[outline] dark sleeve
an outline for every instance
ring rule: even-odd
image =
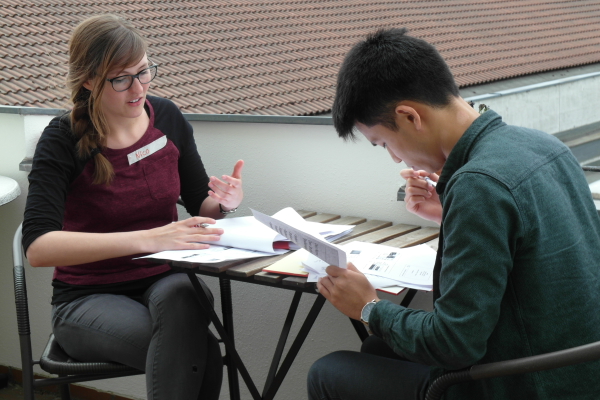
[[[181,190],[180,194],[188,213],[193,216],[199,215],[200,207],[202,203],[208,196],[209,186],[209,178],[206,172],[196,146],[193,134],[193,129],[190,123],[184,118],[182,113],[174,103],[169,100],[156,97],[148,96],[155,112],[155,127],[162,131],[176,146],[180,152],[180,157],[178,162],[178,166],[181,186]]]
[[[29,188],[24,215],[22,244],[25,252],[35,239],[48,232],[62,230],[66,197],[69,185],[75,177],[81,173],[84,163],[77,158],[75,147],[76,141],[71,132],[68,116],[55,117],[44,130],[37,144],[32,163],[32,169],[28,177],[29,181]]]
[[[415,362],[450,369],[464,368],[477,362],[486,354],[488,340],[498,322],[502,300],[505,293],[516,250],[516,237],[522,236],[521,216],[515,201],[510,192],[496,181],[477,174],[461,174],[452,187],[447,187],[448,194],[445,203],[444,248],[440,282],[441,297],[436,300],[434,310],[430,312],[405,308],[387,301],[378,302],[371,314],[370,326],[374,333],[385,340],[396,352]],[[494,201],[493,212],[483,216],[482,211],[490,208],[490,198]],[[461,193],[470,193],[466,197]]]

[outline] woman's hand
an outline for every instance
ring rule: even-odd
[[[89,233],[62,231],[55,231],[49,232],[37,238],[28,248],[27,255],[31,265],[35,267],[66,266],[75,265],[143,253],[154,253],[167,250],[199,250],[209,248],[208,244],[197,242],[204,241],[218,241],[223,232],[222,228],[211,228],[210,225],[215,223],[215,219],[202,217],[194,217],[172,223],[152,229],[126,232],[102,233]]]
[[[208,195],[219,203],[225,211],[237,208],[241,203],[243,199],[242,179],[241,172],[244,165],[244,160],[238,160],[234,167],[233,172],[231,176],[223,175],[221,180],[213,176],[210,177],[209,187],[213,190],[208,192]]]
[[[441,225],[442,213],[442,208],[439,197],[434,187],[422,178],[428,176],[432,181],[437,182],[439,178],[437,174],[431,174],[425,171],[416,171],[412,169],[403,169],[400,174],[406,180],[405,201],[407,210],[425,219],[433,221]]]
[[[220,240],[220,235],[223,234],[223,229],[217,228],[211,228],[210,225],[215,223],[215,219],[202,217],[193,217],[185,220],[174,222],[161,227],[148,230],[143,232],[144,240],[144,252],[153,253],[168,250],[199,250],[208,248],[209,244],[198,242],[215,241]]]

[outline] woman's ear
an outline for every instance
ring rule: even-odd
[[[92,91],[93,85],[92,86],[92,82],[93,81],[89,80],[83,83],[83,87],[90,91]]]

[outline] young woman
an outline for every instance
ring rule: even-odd
[[[52,120],[41,136],[34,157],[23,227],[23,246],[30,264],[35,267],[56,266],[53,281],[53,333],[70,357],[87,361],[116,361],[146,372],[148,399],[218,399],[221,384],[222,370],[220,350],[213,336],[208,332],[209,318],[198,302],[187,274],[174,273],[170,267],[135,258],[140,255],[165,250],[207,248],[198,241],[218,240],[222,230],[205,226],[236,210],[243,198],[241,174],[243,161],[237,161],[231,176],[208,177],[196,148],[191,127],[172,101],[147,95],[150,83],[157,75],[158,66],[148,59],[146,44],[140,33],[128,22],[111,14],[89,18],[78,25],[72,33],[67,83],[74,108],[68,113]],[[176,203],[180,196],[192,218],[178,222]]]

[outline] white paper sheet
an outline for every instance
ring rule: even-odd
[[[239,217],[217,220],[215,224],[210,225],[211,228],[222,228],[224,231],[219,241],[204,242],[204,243],[265,252],[269,252],[273,254],[283,254],[289,250],[279,249],[274,249],[272,244],[276,241],[287,241],[291,243],[290,250],[297,250],[299,247],[294,245],[289,239],[262,223],[252,216]],[[351,231],[355,227],[352,225],[332,225],[306,221],[292,208],[287,207],[274,214],[272,218],[277,219],[313,235],[331,241]]]
[[[215,245],[210,245],[209,249],[197,250],[184,250],[164,251],[139,258],[150,258],[162,260],[184,261],[198,263],[215,263],[225,261],[258,257],[262,257],[273,256],[273,253],[255,251]]]
[[[251,209],[255,218],[264,224],[292,241],[297,245],[331,265],[338,265],[344,268],[346,267],[346,254],[342,249],[335,245],[328,242],[317,235],[314,230],[306,226],[305,219],[301,222],[285,217],[286,221],[291,221],[292,225],[281,220],[266,215],[255,210]]]
[[[279,249],[273,250],[273,241],[289,241],[286,237],[259,221],[254,216],[222,219],[210,226],[221,228],[225,231],[218,242],[204,242],[210,245],[210,249],[200,250],[184,250],[164,251],[139,258],[149,258],[200,263],[212,263],[240,259],[271,256],[277,254],[282,254],[290,250]],[[323,235],[339,235],[353,230],[353,225],[331,225],[305,221],[293,208],[287,207],[272,216],[300,228],[317,236],[315,239],[320,240],[328,244]]]
[[[316,230],[320,236],[327,240],[328,242],[332,242],[344,236],[352,231],[355,225],[342,225],[330,224],[307,221],[309,225],[314,225]]]
[[[424,290],[432,290],[433,270],[435,262],[436,252],[427,245],[420,245],[402,249],[376,244],[355,241],[340,247],[346,252],[348,262],[353,263],[359,271],[363,272],[376,289],[394,285]],[[303,264],[309,274],[308,281],[315,282],[321,277],[326,275],[325,269],[329,264],[308,254],[304,259]]]
[[[433,270],[435,263],[436,251],[424,244],[401,249],[392,247],[359,242],[353,242],[345,246],[356,257],[352,257],[353,263],[357,268],[366,275],[372,275],[390,279],[396,281],[398,285],[423,290],[432,290],[433,274]]]
[[[308,272],[307,282],[317,282],[322,277],[326,276],[328,274],[324,271],[327,268],[328,264],[312,255],[304,250],[299,250],[300,252],[304,251],[305,253],[301,254],[303,267],[305,271]],[[388,278],[372,275],[364,274],[374,288],[393,294],[398,294],[405,289],[403,286],[399,286],[397,281]],[[347,254],[348,262],[354,263],[351,255]]]
[[[219,241],[203,242],[213,245],[225,246],[258,251],[274,254],[282,254],[290,250],[273,250],[273,242],[278,241],[285,241],[286,238],[258,221],[252,216],[243,217],[228,218],[217,220],[215,224],[208,226],[211,228],[222,228],[224,231]]]

